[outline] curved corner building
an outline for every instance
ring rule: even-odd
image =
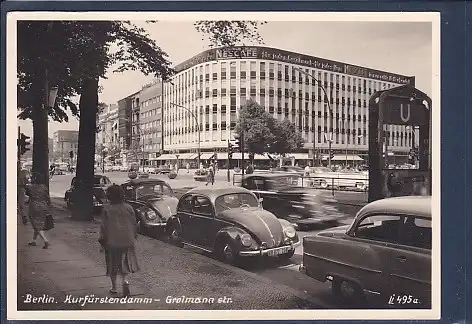
[[[327,153],[330,129],[332,129],[332,145],[333,153],[366,155],[368,150],[368,100],[375,91],[409,83],[414,84],[414,77],[404,76],[267,47],[237,47],[230,49],[211,49],[193,57],[175,67],[176,72],[171,82],[165,84],[164,123],[164,147],[166,151],[182,153],[196,152],[198,135],[195,118],[184,109],[172,104],[177,104],[190,110],[198,120],[201,126],[201,152],[226,152],[228,138],[233,139],[232,135],[238,116],[239,108],[250,98],[262,105],[274,117],[280,120],[286,118],[296,124],[305,141],[304,148],[297,152],[298,159],[307,159],[314,147],[316,155]],[[389,151],[399,155],[406,155],[411,145],[412,138],[411,131],[403,126],[390,126]],[[328,104],[323,91],[314,79],[293,69],[298,68],[314,76],[327,91],[333,113],[333,124],[332,128]]]

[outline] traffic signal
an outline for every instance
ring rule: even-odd
[[[26,153],[26,152],[30,150],[31,149],[27,147],[30,145],[30,137],[25,135],[24,133],[21,133],[17,143],[19,152],[21,156],[22,155]]]
[[[236,151],[240,149],[241,147],[241,142],[239,136],[235,136],[235,139],[233,145],[232,143],[233,151]]]
[[[233,146],[229,140],[228,141],[228,157],[231,161],[233,154],[234,150]]]
[[[69,156],[72,160],[74,156],[74,152],[72,151],[69,152]]]

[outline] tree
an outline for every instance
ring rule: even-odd
[[[275,140],[271,146],[269,152],[276,153],[283,155],[290,153],[304,146],[304,141],[302,136],[294,123],[287,119],[284,120],[276,122],[274,130]]]
[[[255,153],[256,154],[262,154],[268,151],[270,144],[275,141],[275,136],[274,132],[276,120],[266,112],[263,106],[252,100],[248,100],[248,102],[240,109],[238,121],[236,125],[235,131],[244,142],[244,149],[250,153],[251,161]]]
[[[240,137],[244,139],[244,147],[248,152],[250,157],[251,163],[253,162],[254,154],[273,153],[284,155],[302,147],[304,143],[303,139],[295,124],[286,119],[281,122],[271,116],[262,106],[250,99],[245,106],[241,107],[239,117],[235,131]]]

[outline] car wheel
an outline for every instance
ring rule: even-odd
[[[217,251],[218,255],[218,256],[223,262],[231,265],[235,265],[237,263],[237,259],[238,259],[236,250],[233,243],[231,241],[227,240],[222,242],[218,245]]]
[[[323,188],[327,188],[328,186],[327,182],[325,181],[327,180],[321,180],[320,182],[320,186]]]
[[[174,245],[179,247],[183,247],[184,245],[181,238],[181,235],[179,227],[177,224],[173,224],[167,229],[169,241]]]
[[[332,286],[332,290],[333,296],[337,302],[350,304],[362,302],[363,298],[363,294],[361,288],[355,283],[351,281],[338,278],[333,279]]]
[[[294,253],[295,253],[295,249],[292,250],[287,253],[280,255],[280,258],[285,259],[291,259],[289,258],[293,257]]]

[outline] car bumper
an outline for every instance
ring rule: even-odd
[[[146,228],[150,229],[165,228],[167,224],[167,222],[163,222],[159,223],[146,223],[145,226]]]
[[[290,245],[286,245],[281,247],[266,249],[240,251],[239,254],[241,256],[250,256],[277,255],[287,253],[293,250],[298,246],[301,244],[301,240]]]

